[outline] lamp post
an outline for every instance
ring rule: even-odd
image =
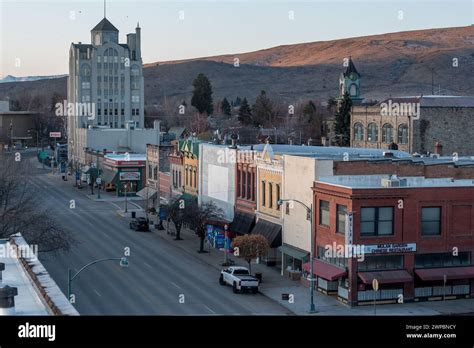
[[[310,304],[310,308],[309,313],[316,313],[314,301],[314,278],[313,280],[314,272],[314,239],[313,218],[313,214],[312,203],[309,207],[304,203],[298,200],[292,199],[280,199],[277,204],[281,206],[285,202],[296,202],[302,205],[306,209],[307,215],[307,219],[310,220],[311,237],[310,250]]]
[[[72,283],[75,278],[83,271],[87,268],[97,263],[98,263],[106,261],[119,261],[121,267],[128,267],[129,263],[127,257],[123,257],[119,258],[105,258],[96,260],[89,263],[84,266],[77,272],[73,275],[73,271],[70,269],[68,269],[68,301],[72,300],[71,299],[72,289]]]
[[[127,206],[127,194],[128,182],[127,182],[122,186],[124,186],[125,200],[125,213],[129,212],[128,211]]]
[[[225,236],[224,241],[224,256],[225,254],[224,260],[224,264],[225,266],[229,265],[228,261],[227,244],[227,234],[228,226],[226,223],[224,226],[224,232]]]
[[[101,182],[99,166],[99,150],[97,150],[96,153],[96,163],[97,177],[96,182],[97,180],[97,199],[99,199],[101,198],[100,193],[100,188]]]

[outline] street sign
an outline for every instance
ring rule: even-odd
[[[61,132],[50,132],[49,135],[50,138],[61,138]]]
[[[46,159],[48,157],[48,153],[44,151],[43,151],[39,153],[39,158],[42,160]]]
[[[379,289],[379,284],[377,279],[373,279],[372,284],[372,288],[373,286],[374,291],[378,291]]]
[[[96,182],[99,186],[101,183],[101,178],[97,178],[96,181]]]

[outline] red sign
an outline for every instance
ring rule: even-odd
[[[61,138],[61,132],[50,132],[49,135],[50,138]]]

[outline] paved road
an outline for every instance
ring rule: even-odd
[[[92,260],[107,257],[122,257],[126,246],[130,248],[130,266],[122,269],[114,260],[95,265],[83,272],[74,282],[75,306],[82,315],[210,315],[219,314],[230,315],[241,314],[245,315],[258,314],[289,314],[288,310],[271,300],[260,294],[233,294],[231,288],[219,286],[217,271],[190,254],[185,253],[173,245],[173,241],[166,241],[156,235],[156,231],[151,233],[135,232],[128,229],[128,222],[116,215],[117,203],[93,202],[72,186],[72,181],[64,182],[59,177],[53,177],[38,167],[33,181],[38,194],[44,197],[45,206],[50,207],[56,218],[65,226],[73,232],[79,243],[66,253],[41,256],[42,262],[63,291],[67,292],[67,268],[78,269]],[[70,208],[70,199],[75,199],[75,209]]]

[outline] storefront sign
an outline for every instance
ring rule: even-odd
[[[364,253],[367,254],[391,253],[397,253],[416,252],[416,243],[386,243],[388,244],[365,245],[363,247]]]
[[[122,181],[136,181],[140,180],[140,172],[120,172],[119,175],[119,180]]]
[[[346,214],[345,229],[346,233],[345,236],[345,244],[348,245],[352,245],[353,243],[353,215],[352,213],[348,213],[349,214]]]

